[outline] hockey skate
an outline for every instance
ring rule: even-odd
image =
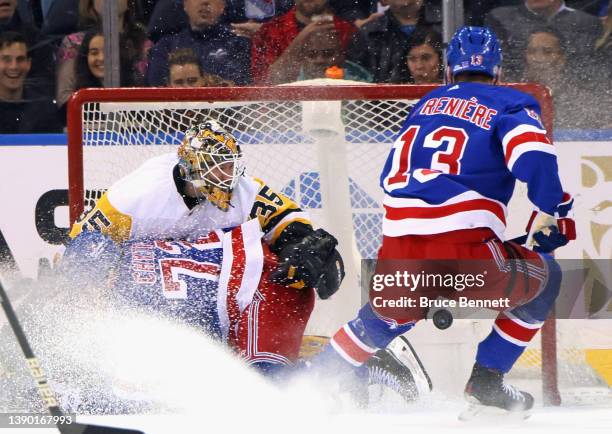
[[[381,387],[381,395],[385,388],[391,389],[407,402],[414,402],[420,397],[432,390],[431,380],[414,349],[405,337],[401,336],[393,341],[387,349],[377,351],[367,362],[369,386],[377,385]]]
[[[471,376],[466,385],[465,396],[469,407],[459,415],[459,419],[465,421],[476,419],[498,418],[501,414],[516,420],[527,419],[530,415],[529,411],[533,407],[534,399],[532,395],[504,383],[504,374],[499,371],[483,367],[476,363],[473,368]]]

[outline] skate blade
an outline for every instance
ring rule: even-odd
[[[459,414],[458,419],[464,422],[489,422],[493,423],[516,422],[525,420],[529,418],[531,414],[529,410],[513,411],[509,411],[495,407],[487,406],[474,403],[469,403],[467,408],[463,412]]]

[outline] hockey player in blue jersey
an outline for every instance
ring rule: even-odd
[[[252,219],[229,231],[217,230],[196,238],[171,240],[145,238],[117,243],[97,231],[84,231],[69,243],[63,258],[59,275],[68,279],[68,287],[79,285],[90,285],[102,291],[108,291],[110,298],[120,308],[130,308],[170,318],[195,328],[232,349],[247,364],[268,375],[272,375],[284,367],[293,365],[297,359],[303,334],[314,305],[314,292],[312,288],[294,289],[273,281],[271,274],[278,265],[278,258],[270,251],[257,220]],[[324,279],[336,278],[338,271],[334,265],[323,271]]]
[[[380,178],[384,194],[383,243],[378,255],[377,274],[392,271],[384,265],[394,260],[487,260],[495,265],[487,279],[486,290],[490,296],[504,296],[509,290],[512,294],[510,307],[500,312],[491,332],[479,345],[473,370],[465,390],[466,399],[475,405],[493,407],[509,411],[527,411],[533,406],[533,396],[504,383],[504,375],[509,371],[549,314],[560,288],[560,268],[549,253],[575,237],[573,221],[568,217],[573,201],[563,191],[559,177],[555,151],[540,120],[540,108],[536,100],[527,94],[497,84],[500,78],[502,55],[496,36],[487,28],[463,27],[453,36],[448,48],[447,84],[424,96],[411,111],[391,150]],[[330,344],[314,363],[360,367],[378,350],[409,330],[427,314],[426,308],[405,309],[396,317],[387,316],[385,311],[374,307],[372,301],[360,310],[356,318],[344,325],[333,337]],[[529,198],[538,210],[530,223],[530,249],[503,239],[507,209],[517,179],[527,183]],[[477,291],[465,289],[461,295],[478,298]],[[524,267],[509,267],[511,259],[524,263]],[[451,289],[445,295],[451,298],[458,292]]]

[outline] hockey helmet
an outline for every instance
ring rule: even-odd
[[[232,193],[244,171],[243,154],[234,136],[221,127],[215,120],[206,119],[196,123],[186,131],[182,142],[178,149],[179,165],[183,179],[192,184],[197,194],[201,197],[205,198],[223,211],[227,211],[229,207]]]
[[[495,79],[499,79],[501,72],[502,52],[497,38],[494,32],[485,27],[464,26],[457,31],[449,43],[447,50],[447,82],[460,73],[467,72],[483,73]]]

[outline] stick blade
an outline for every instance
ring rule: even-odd
[[[83,424],[74,422],[76,423],[58,425],[59,431],[63,434],[146,434],[142,431],[133,429],[103,426],[99,425]]]

